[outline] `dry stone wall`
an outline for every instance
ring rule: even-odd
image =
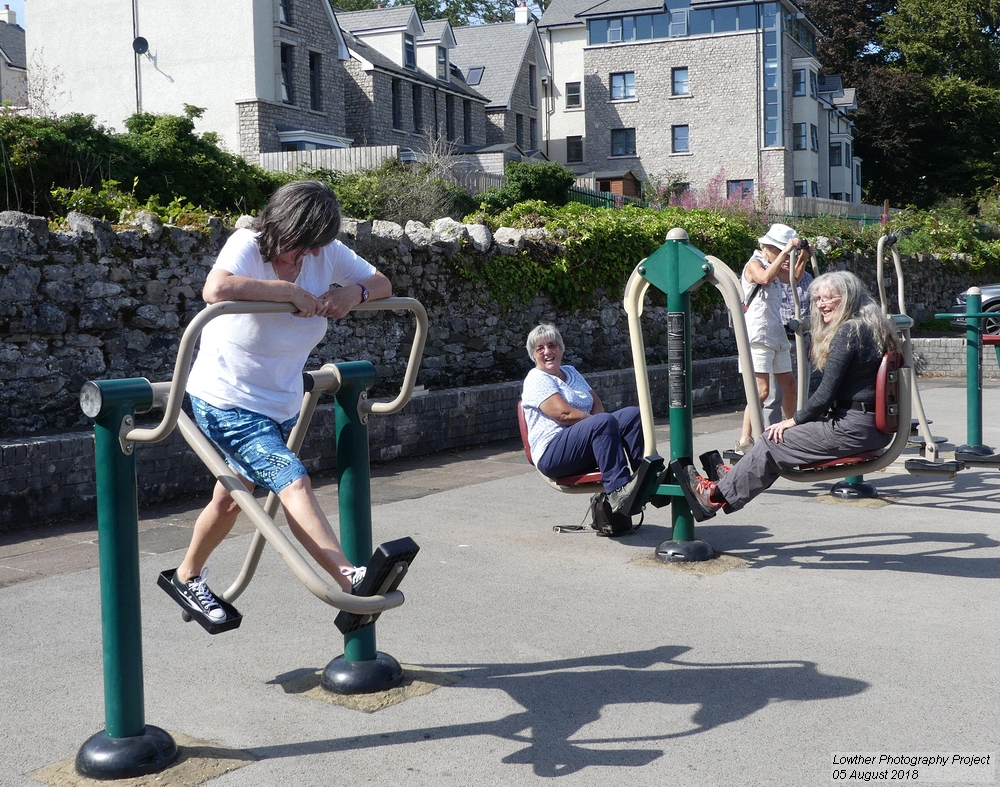
[[[67,231],[51,231],[43,218],[0,212],[0,531],[93,511],[93,431],[78,406],[78,393],[85,380],[132,377],[161,381],[170,379],[182,330],[203,307],[199,291],[230,229],[212,221],[204,231],[163,226],[153,216],[140,216],[133,227],[117,227],[73,213]],[[381,461],[517,437],[514,404],[530,362],[523,346],[526,333],[541,320],[557,323],[568,342],[566,361],[584,371],[611,408],[635,402],[628,329],[619,294],[596,293],[593,308],[566,313],[541,296],[503,312],[486,286],[459,275],[458,268],[528,251],[534,256],[558,253],[559,241],[540,230],[490,230],[442,219],[434,224],[344,221],[342,239],[389,276],[398,295],[416,298],[428,309],[429,338],[417,382],[426,390],[397,415],[374,419],[370,428],[372,459]],[[310,361],[310,367],[342,360],[369,359],[380,373],[374,396],[395,394],[403,373],[413,331],[410,315],[373,312],[331,322],[325,338]],[[739,402],[742,395],[728,316],[721,308],[693,318],[694,401],[697,408]],[[209,488],[207,474],[176,434],[160,444],[138,448],[141,503],[153,503]],[[979,281],[959,277],[931,256],[906,259],[907,287],[915,319],[948,309],[954,294]],[[647,303],[643,320],[653,390],[660,398],[666,392],[666,316],[663,304]],[[917,369],[923,374],[965,374],[961,338],[917,344]],[[303,455],[312,471],[329,471],[335,466],[330,405],[321,405]],[[874,287],[874,267],[860,256],[844,263]],[[996,377],[996,364],[987,357],[984,373]],[[657,398],[654,411],[665,414],[667,404]]]

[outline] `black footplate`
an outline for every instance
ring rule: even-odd
[[[355,596],[383,595],[397,589],[420,548],[409,536],[379,545],[368,562],[364,578],[354,591]],[[359,614],[340,611],[335,620],[335,624],[342,633],[346,634],[373,624],[382,613]]]
[[[172,581],[177,569],[169,569],[160,573],[156,583],[172,597],[182,608],[185,621],[193,619],[199,623],[209,634],[216,634],[238,628],[242,621],[242,616],[234,606],[219,596],[214,596],[226,615],[226,619],[222,621],[214,621],[202,611],[192,606],[176,588]]]

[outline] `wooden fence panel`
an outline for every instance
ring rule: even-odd
[[[316,150],[271,152],[260,154],[260,166],[266,170],[294,173],[304,167],[308,169],[326,169],[348,173],[376,169],[387,160],[397,159],[399,154],[399,146],[367,146],[366,147],[332,148]]]

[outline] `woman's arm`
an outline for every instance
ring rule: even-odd
[[[556,393],[546,399],[539,405],[539,409],[544,415],[563,426],[569,426],[590,416],[591,414],[570,406],[561,394]],[[597,400],[595,395],[595,405]]]
[[[265,280],[236,275],[224,269],[216,268],[209,273],[203,291],[203,298],[206,303],[213,304],[225,301],[262,301],[293,304],[297,310],[294,314],[301,317],[311,317],[316,315],[320,306],[319,300],[306,290],[293,283],[280,280]]]
[[[348,313],[350,309],[362,302],[363,291],[359,285],[363,285],[368,290],[369,296],[368,300],[377,300],[389,297],[392,293],[392,284],[382,272],[377,272],[356,284],[332,288],[318,298],[323,309],[318,312],[319,316],[338,318],[342,317]]]

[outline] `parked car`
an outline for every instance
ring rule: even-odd
[[[985,285],[980,287],[982,295],[982,312],[997,312],[998,316],[994,318],[985,318],[983,324],[983,332],[992,335],[1000,335],[1000,284],[995,285]],[[956,296],[952,309],[953,314],[966,311],[967,291]],[[956,318],[951,321],[952,327],[965,330],[966,325],[965,318]]]

